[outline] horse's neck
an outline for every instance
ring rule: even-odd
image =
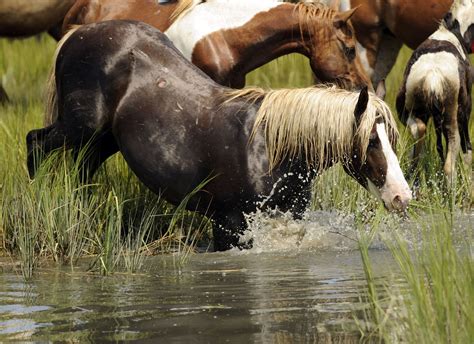
[[[234,49],[238,54],[240,65],[238,69],[246,73],[278,57],[292,53],[299,53],[309,57],[311,56],[308,50],[310,36],[305,26],[300,27],[300,22],[298,13],[295,9],[294,5],[288,4],[283,4],[267,12],[263,13],[254,17],[254,19],[241,28],[235,29],[234,32],[229,31],[225,33],[229,45],[239,49]]]
[[[227,45],[229,51],[233,52],[234,64],[233,68],[241,73],[245,74],[281,56],[293,53],[299,53],[311,58],[310,46],[315,44],[311,40],[312,35],[308,30],[307,25],[301,25],[299,15],[294,5],[285,3],[269,11],[258,14],[250,21],[241,27],[230,30],[226,30],[222,34]],[[321,19],[322,26],[325,19]]]
[[[225,0],[209,0],[196,6],[184,15],[180,17],[167,29],[165,33],[188,60],[191,60],[194,49],[199,42],[206,39],[214,33],[241,27],[251,20],[258,13],[267,11],[281,4],[279,0],[260,0],[256,1],[250,0],[229,1]]]

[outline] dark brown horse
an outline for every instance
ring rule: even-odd
[[[125,21],[107,21],[80,27],[59,48],[55,65],[57,101],[53,105],[53,123],[46,128],[32,131],[27,135],[28,167],[32,177],[43,156],[64,145],[77,154],[85,145],[84,175],[90,178],[99,165],[111,155],[120,150],[133,172],[151,189],[176,204],[208,177],[213,178],[187,204],[188,208],[207,214],[215,221],[214,233],[215,249],[224,250],[239,244],[239,235],[246,227],[244,215],[259,208],[275,208],[301,215],[310,196],[311,180],[315,173],[339,161],[343,163],[347,172],[377,196],[389,210],[404,210],[412,196],[391,146],[396,137],[396,124],[387,105],[365,88],[360,93],[325,87],[291,90],[265,91],[258,89],[233,90],[217,84],[188,61],[161,32],[141,22]]]
[[[336,82],[348,88],[359,88],[371,84],[355,51],[355,39],[349,18],[354,14],[354,10],[340,13],[320,4],[310,3],[291,4],[273,0],[250,0],[228,1],[219,0],[170,2],[161,4],[153,0],[139,0],[132,2],[125,0],[79,0],[68,13],[63,24],[64,29],[74,24],[85,24],[113,19],[131,19],[143,21],[165,32],[181,52],[190,60],[218,83],[236,88],[244,87],[246,73],[280,56],[292,53],[301,53],[309,58],[311,67],[317,79],[322,82]],[[177,6],[183,6],[176,17]]]

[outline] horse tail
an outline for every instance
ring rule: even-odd
[[[53,57],[53,62],[49,74],[47,83],[46,94],[46,106],[44,116],[44,122],[45,126],[51,125],[58,117],[58,104],[57,100],[56,77],[56,64],[59,53],[64,44],[71,36],[76,30],[80,28],[80,24],[72,27],[62,38],[58,43]]]
[[[427,103],[431,109],[439,113],[443,113],[445,100],[450,96],[450,85],[441,71],[435,68],[424,77],[422,88],[424,98]]]

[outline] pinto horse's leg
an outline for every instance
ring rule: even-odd
[[[471,104],[464,109],[464,111],[460,113],[458,117],[460,133],[461,144],[461,148],[463,152],[464,158],[464,162],[469,170],[472,169],[472,146],[469,133],[469,121],[471,110]]]
[[[33,130],[28,133],[26,138],[27,148],[27,165],[30,178],[33,179],[37,169],[40,165],[43,159],[53,150],[60,148],[65,145],[67,148],[68,144],[66,135],[56,123],[43,129]]]
[[[456,160],[458,156],[460,149],[460,134],[458,126],[457,115],[458,111],[458,104],[454,104],[447,108],[448,116],[443,126],[443,130],[445,138],[447,145],[447,150],[446,159],[444,163],[444,168],[443,168],[447,178],[448,186],[452,186],[455,176],[455,170]]]
[[[419,163],[420,157],[422,153],[424,145],[426,130],[426,124],[420,118],[409,115],[407,122],[407,124],[414,139],[416,141],[413,147],[410,158],[411,161],[410,174],[411,175],[416,173],[416,169]]]
[[[239,243],[239,239],[245,230],[246,228],[246,222],[242,212],[239,210],[234,210],[227,212],[218,214],[213,217],[214,223],[213,229],[214,245],[214,251],[224,251],[236,247],[243,249],[251,247],[251,243]]]
[[[99,167],[112,155],[119,151],[118,147],[112,133],[107,131],[95,135],[87,142],[79,147],[76,147],[73,152],[74,160],[76,161],[80,159],[79,175],[83,183],[89,182]]]

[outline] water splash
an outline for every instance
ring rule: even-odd
[[[308,211],[304,214],[302,219],[294,219],[289,211],[285,213],[278,210],[273,210],[266,212],[259,211],[246,215],[248,229],[240,238],[241,242],[253,241],[253,248],[242,251],[242,254],[272,252],[336,251],[350,251],[358,249],[358,240],[361,234],[367,234],[371,231],[373,224],[369,223],[357,226],[354,214],[350,214],[335,210],[327,211],[320,210],[314,211]],[[376,234],[370,246],[373,249],[387,250],[386,242],[396,234],[411,248],[418,248],[422,243],[422,230],[428,230],[437,220],[431,214],[417,218],[405,218],[392,214],[386,214],[377,226]],[[453,229],[456,238],[463,238],[472,237],[474,214],[456,213]],[[439,221],[443,220],[440,215]]]

